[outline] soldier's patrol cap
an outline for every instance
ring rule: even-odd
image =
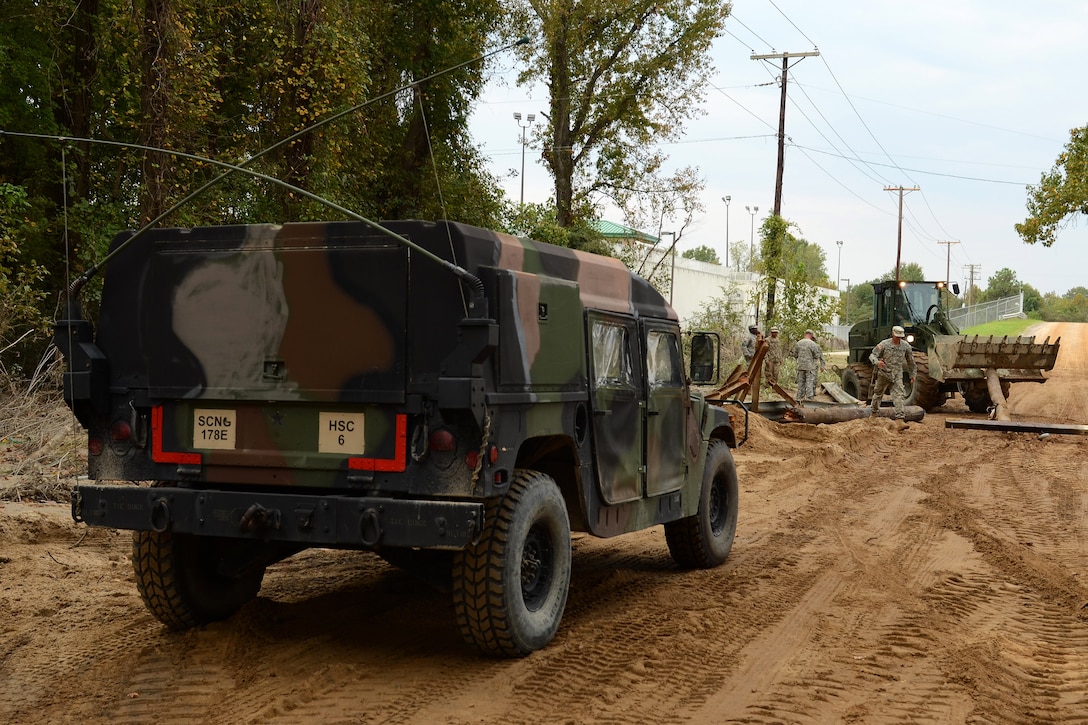
[[[776,333],[780,332],[779,328],[775,327],[771,327],[770,330],[771,333]]]
[[[803,334],[810,335],[816,336],[813,330],[811,329],[806,329]]]
[[[892,335],[895,337],[905,337],[905,332],[903,327],[898,325],[892,327]]]

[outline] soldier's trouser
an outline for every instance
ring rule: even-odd
[[[778,379],[778,373],[780,365],[780,362],[769,357],[765,362],[764,367],[764,379],[769,383],[777,383]]]
[[[815,396],[816,371],[802,370],[797,370],[797,396],[798,400],[806,400]]]
[[[877,372],[873,385],[871,409],[875,414],[878,410],[885,391],[890,388],[896,418],[905,417],[905,408],[904,403],[905,391],[901,372],[891,376],[884,372]]]

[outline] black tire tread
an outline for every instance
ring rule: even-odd
[[[904,401],[906,405],[916,405],[927,411],[940,406],[946,401],[946,394],[940,390],[938,382],[930,376],[929,371],[928,354],[917,351],[913,352],[916,369],[916,374],[914,386],[911,395]]]
[[[702,503],[705,497],[701,491],[700,510],[694,515],[664,524],[666,540],[671,556],[680,567],[687,569],[707,569],[720,565],[728,555],[728,548],[724,558],[716,552],[701,519],[703,514]],[[711,440],[708,446],[703,486],[707,486],[722,466],[729,465],[732,469],[732,482],[736,482],[735,466],[727,444],[720,440]],[[729,540],[730,549],[735,532],[737,516],[736,505],[737,505],[735,486]]]
[[[453,601],[457,625],[464,639],[484,653],[492,656],[519,657],[529,654],[531,650],[520,644],[513,629],[503,577],[504,558],[510,549],[510,529],[520,503],[532,487],[543,485],[555,486],[550,476],[531,470],[517,470],[506,494],[488,501],[485,510],[485,529],[479,540],[457,553],[454,558],[452,577]],[[570,547],[568,526],[567,541],[555,543]],[[566,574],[567,582],[561,583],[565,588],[569,582],[569,565]]]
[[[873,369],[871,365],[861,362],[849,364],[844,371],[842,378],[844,391],[845,391],[860,400],[868,402],[871,397]],[[847,380],[850,373],[854,375],[857,381],[857,392],[851,392],[848,385]]]
[[[148,610],[168,628],[179,631],[228,618],[256,596],[260,589],[264,574],[264,566],[257,566],[232,578],[221,576],[212,571],[217,562],[204,560],[200,553],[206,547],[221,546],[219,540],[172,532],[136,531],[133,536],[132,562],[138,591]]]
[[[180,631],[204,624],[186,604],[179,587],[173,552],[173,535],[169,532],[135,531],[133,538],[133,549],[132,560],[138,591],[148,610],[171,630]]]

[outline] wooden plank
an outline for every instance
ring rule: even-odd
[[[988,430],[1007,432],[1040,433],[1082,435],[1088,435],[1088,425],[1073,425],[1038,423],[1023,421],[1003,421],[983,419],[946,419],[945,428]]]

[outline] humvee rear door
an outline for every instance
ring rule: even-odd
[[[643,466],[642,366],[637,355],[638,329],[634,318],[589,311],[588,328],[591,370],[591,397],[593,417],[593,447],[600,493],[606,504],[615,504],[642,498]]]

